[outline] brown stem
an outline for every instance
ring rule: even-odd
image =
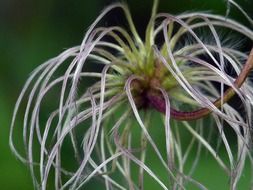
[[[207,108],[203,108],[193,111],[187,112],[183,111],[179,111],[171,107],[170,112],[171,117],[176,120],[183,120],[187,121],[191,120],[195,120],[206,116],[212,112],[213,111]],[[238,89],[240,88],[248,76],[253,67],[253,48],[252,48],[249,56],[241,72],[238,76],[234,82],[234,87]],[[150,104],[159,111],[163,113],[165,113],[166,109],[165,103],[163,97],[162,97],[157,94],[159,92],[150,92],[147,97],[148,97]],[[221,97],[214,101],[213,104],[218,108],[219,108],[225,103],[231,99],[235,94],[235,90],[231,87],[224,92],[223,100],[223,102]]]

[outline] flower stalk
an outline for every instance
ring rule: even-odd
[[[253,47],[244,66],[243,67],[241,72],[234,82],[232,87],[228,88],[224,93],[223,97],[221,99],[221,97],[214,101],[213,104],[214,105],[218,108],[219,108],[224,104],[230,100],[236,93],[235,89],[238,90],[243,84],[252,70],[253,68]],[[176,120],[180,120],[187,121],[199,119],[206,116],[212,112],[212,110],[207,108],[202,108],[194,111],[184,112],[175,109],[171,107],[170,114],[171,112],[171,117]],[[147,96],[151,104],[156,110],[160,112],[165,113],[166,107],[164,99],[162,95],[157,92],[149,92]]]

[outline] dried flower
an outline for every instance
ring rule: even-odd
[[[227,43],[221,32],[229,31],[231,35],[230,40],[235,44],[237,36],[253,41],[253,31],[239,23],[223,16],[200,12],[186,13],[175,16],[167,13],[157,13],[158,0],[154,0],[151,18],[147,26],[145,40],[142,40],[137,32],[129,10],[125,4],[117,3],[107,7],[97,18],[86,33],[81,45],[68,49],[35,69],[25,84],[15,106],[10,135],[10,146],[15,155],[23,162],[28,164],[36,188],[45,190],[48,186],[49,176],[54,174],[55,189],[81,189],[94,177],[101,180],[106,189],[146,189],[144,178],[148,178],[159,185],[161,189],[184,189],[187,183],[193,183],[197,188],[206,189],[205,185],[191,177],[201,155],[201,150],[206,149],[230,178],[230,188],[235,189],[242,173],[246,157],[251,159],[250,148],[252,123],[253,89],[251,81],[247,78],[253,66],[253,50],[250,55],[238,50],[234,44]],[[15,122],[21,102],[26,98],[25,93],[29,93],[24,114],[23,133],[24,151],[18,150],[15,145],[17,140],[12,138],[16,127]],[[98,23],[111,11],[119,8],[123,11],[129,26],[129,31],[119,26],[97,27]],[[47,104],[53,101],[54,107],[46,107],[49,116],[45,124],[40,113]],[[103,71],[90,71],[87,66],[89,63],[103,65]],[[214,144],[209,137],[216,128],[220,136]],[[227,155],[223,159],[216,150],[217,145],[225,149]],[[228,102],[232,97],[236,97],[241,106],[236,108]],[[184,165],[189,162],[189,155],[194,155],[195,159],[189,170]],[[187,132],[193,137],[185,144],[184,136]],[[165,136],[155,137],[154,131],[159,131]],[[238,8],[252,21],[234,1],[228,0]],[[149,158],[150,156],[158,163],[154,164]],[[165,146],[158,142],[163,139]],[[230,129],[228,134],[223,128]],[[94,78],[92,84],[89,78]],[[63,158],[68,157],[68,162]]]

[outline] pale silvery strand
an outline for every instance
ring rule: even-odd
[[[191,176],[197,165],[202,149],[206,150],[223,170],[222,174],[230,177],[230,189],[236,189],[247,158],[252,162],[250,151],[252,122],[253,88],[248,76],[253,66],[253,53],[239,51],[236,47],[236,38],[240,37],[252,42],[253,38],[253,30],[227,17],[206,13],[196,12],[173,15],[166,13],[157,13],[158,0],[154,0],[151,17],[146,29],[145,40],[142,40],[137,31],[128,8],[124,3],[116,3],[104,9],[87,31],[80,46],[73,47],[37,67],[32,73],[23,88],[15,106],[10,133],[10,146],[16,157],[29,166],[35,188],[44,190],[48,188],[49,176],[54,176],[54,189],[83,189],[90,180],[97,179],[106,190],[113,189],[149,189],[145,184],[145,179],[157,184],[160,189],[185,189],[186,183],[192,183],[199,189],[207,189],[200,181],[194,180]],[[122,9],[129,26],[128,30],[118,26],[97,27],[97,25],[114,9]],[[20,126],[15,123],[22,102],[26,103],[23,120],[23,133],[20,139],[13,138],[15,131],[19,131]],[[40,117],[48,100],[54,108],[46,107],[48,114],[47,122],[43,123]],[[241,104],[240,110],[227,102],[235,95]],[[103,66],[102,72],[90,71],[86,66],[91,64]],[[213,130],[218,132],[217,143],[211,143],[209,137]],[[229,135],[235,137],[237,141],[231,141],[223,130],[225,125],[231,128]],[[252,19],[232,0],[228,3],[239,9],[252,24]],[[186,147],[183,143],[186,132],[192,136]],[[225,149],[226,156],[222,158],[216,148],[218,146]],[[188,170],[185,166],[189,161],[190,155],[196,159]],[[23,137],[24,149],[20,150],[16,145]],[[224,35],[228,30],[231,35],[229,43]],[[158,138],[151,132],[158,131],[163,135]],[[66,163],[65,156],[70,160],[71,164]],[[162,139],[164,146],[157,141]],[[227,68],[235,74],[230,75]],[[151,156],[155,161],[149,161]],[[94,82],[89,83],[91,77]]]

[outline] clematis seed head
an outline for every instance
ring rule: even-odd
[[[70,48],[35,68],[22,89],[15,106],[10,131],[9,145],[16,157],[29,167],[35,189],[85,189],[88,183],[100,184],[102,189],[141,190],[156,189],[186,189],[189,182],[198,189],[208,189],[203,182],[195,179],[194,175],[204,150],[211,156],[216,165],[222,169],[221,176],[226,175],[230,181],[228,189],[235,190],[244,171],[246,160],[253,166],[251,149],[252,139],[251,135],[252,131],[253,86],[250,77],[253,66],[253,49],[251,53],[241,51],[233,44],[227,44],[222,34],[228,30],[232,43],[241,38],[252,44],[253,32],[251,28],[229,18],[229,14],[224,16],[200,12],[190,12],[177,15],[166,13],[157,13],[158,0],[154,0],[150,20],[147,25],[144,39],[139,36],[128,6],[123,3],[115,3],[105,8],[88,29],[80,45]],[[128,29],[119,26],[100,26],[102,20],[115,9],[121,9],[128,24]],[[232,0],[228,0],[228,6],[235,5],[252,24],[252,20],[241,7]],[[87,64],[103,66],[103,71],[87,70]],[[240,108],[233,106],[229,101],[233,98],[237,98]],[[21,115],[24,123],[19,127],[16,121]],[[46,122],[42,117],[43,113],[47,113]],[[53,175],[54,187],[49,184]],[[23,140],[23,149],[18,146]],[[22,127],[22,134],[18,134],[20,127]],[[221,153],[220,149],[225,151],[225,156]],[[24,102],[25,109],[21,106]]]

